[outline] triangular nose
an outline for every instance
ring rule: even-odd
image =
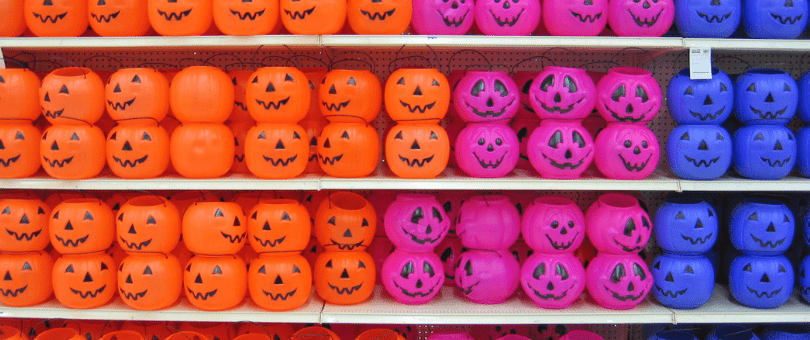
[[[280,276],[281,275],[277,275],[276,279],[274,280],[274,284],[280,285],[284,283],[283,282]]]
[[[352,233],[351,233],[350,229],[346,229],[346,230],[343,235],[345,237],[352,237]]]
[[[774,102],[774,99],[771,93],[769,93],[765,100],[765,102],[769,102],[770,103]]]
[[[5,274],[4,279],[4,281],[11,281],[12,279],[12,278],[9,271],[8,270]]]
[[[411,147],[411,150],[421,150],[419,145],[417,141],[415,139]]]
[[[334,85],[332,85],[329,90],[329,94],[336,94],[336,90]]]
[[[53,6],[52,0],[44,0],[43,5],[44,6]]]
[[[323,147],[326,148],[331,148],[331,145],[328,138],[326,138],[324,142],[324,143]]]
[[[281,140],[279,140],[275,148],[277,150],[283,150],[285,149],[284,145]]]
[[[780,142],[779,143],[778,139],[775,145],[774,150],[783,150],[783,148]]]
[[[710,96],[707,95],[704,101],[703,105],[712,105],[713,103],[713,101]]]
[[[670,282],[674,282],[674,279],[671,273],[670,271],[666,276],[665,281]]]
[[[65,230],[74,230],[70,221],[68,221],[64,229]]]
[[[203,282],[200,274],[198,274],[195,280],[195,283],[198,284],[202,284]]]
[[[345,268],[342,272],[341,276],[339,277],[342,279],[349,279],[349,276],[346,269]]]
[[[133,282],[131,276],[132,275],[128,275],[126,280],[125,282],[129,284],[132,284]]]
[[[792,7],[794,6],[793,1],[794,0],[786,0],[784,6],[785,7]]]
[[[774,224],[771,222],[766,230],[766,232],[776,232]]]
[[[419,86],[417,86],[413,94],[415,96],[421,96],[423,95]]]
[[[763,274],[762,279],[761,277],[761,282],[764,283],[770,283],[770,280],[768,276],[766,275],[768,274]]]
[[[127,140],[122,148],[123,151],[132,151],[132,148],[129,142]]]
[[[121,84],[117,84],[114,90],[114,93],[118,93],[122,92],[120,85]]]
[[[58,151],[59,149],[58,145],[56,141],[55,140],[52,144],[51,149],[53,151]]]
[[[701,142],[699,146],[699,150],[708,150],[708,147],[705,141],[706,140],[701,140]]]
[[[93,280],[91,276],[88,271],[83,281],[83,282],[87,283],[85,282],[93,282]]]
[[[134,227],[134,223],[133,226],[132,224],[128,231],[128,234],[137,234],[137,233]]]
[[[106,5],[106,4],[105,0],[99,0],[98,2],[98,6],[102,6]]]

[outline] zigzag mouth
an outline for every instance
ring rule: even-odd
[[[729,18],[732,14],[730,11],[729,13],[722,15],[714,15],[710,16],[706,14],[698,12],[697,12],[700,18],[702,18],[708,22],[709,23],[721,23],[725,20]]]
[[[773,249],[781,245],[785,242],[786,238],[783,238],[777,241],[765,241],[756,237],[752,234],[751,233],[751,238],[761,246],[759,247],[765,248],[769,248]]]
[[[723,106],[722,108],[717,111],[713,113],[709,113],[703,114],[696,112],[690,110],[691,115],[695,117],[700,119],[701,121],[714,120],[725,111],[726,107],[727,106]]]
[[[280,238],[275,240],[264,240],[257,238],[259,237],[254,236],[254,240],[264,247],[271,246],[269,247],[274,247],[282,243],[286,238],[286,236]]]
[[[774,291],[770,292],[765,291],[761,292],[759,292],[754,289],[750,287],[747,287],[748,291],[754,294],[757,298],[761,298],[765,297],[767,298],[771,298],[777,295],[781,292],[782,288],[780,288]]]
[[[297,11],[293,12],[285,9],[284,11],[291,19],[296,20],[300,19],[303,20],[307,15],[311,15],[314,11],[316,7],[317,6],[313,6],[313,7],[302,12]]]
[[[64,165],[68,164],[73,160],[74,156],[61,160],[52,160],[45,156],[43,156],[43,158],[47,164],[51,167],[55,167],[57,166],[61,168],[65,166]]]
[[[436,102],[435,101],[431,103],[425,105],[419,106],[421,105],[416,105],[412,106],[412,105],[400,100],[401,105],[407,109],[412,113],[419,111],[419,113],[425,113],[428,109],[432,109],[434,106]]]
[[[802,295],[806,295],[810,294],[810,286],[804,287],[806,286],[800,286],[799,288]]]
[[[359,243],[349,244],[345,244],[339,243],[337,242],[332,239],[330,239],[332,245],[338,246],[339,251],[340,250],[354,250],[354,249],[362,246],[363,242],[363,241],[357,242]]]
[[[81,238],[75,239],[77,240],[64,239],[58,235],[54,235],[58,242],[59,241],[63,246],[68,247],[76,247],[80,244],[86,242],[89,237],[89,235],[87,235]]]
[[[308,158],[308,162],[316,161],[317,163],[318,159],[318,155],[317,154],[313,154]]]
[[[20,233],[10,230],[6,228],[7,233],[11,236],[12,236],[18,241],[30,241],[34,238],[39,236],[41,234],[42,230],[42,229],[28,233],[23,233],[25,232]]]
[[[21,154],[18,154],[17,156],[6,159],[0,159],[0,165],[2,165],[3,167],[7,167],[12,163],[16,163],[14,162],[18,161],[21,156]]]
[[[521,103],[521,104],[523,107],[523,109],[531,113],[536,113],[534,109],[531,106],[524,103]]]
[[[149,246],[147,245],[151,244],[152,239],[151,238],[145,241],[137,243],[133,242],[131,243],[119,236],[120,241],[122,241],[126,247],[127,248],[133,250],[140,250],[144,247]]]
[[[295,155],[286,159],[276,159],[263,155],[262,156],[266,162],[268,162],[273,166],[281,166],[285,167],[290,163],[294,162],[297,158],[297,155]]]
[[[148,290],[145,290],[141,292],[137,293],[130,293],[126,292],[122,289],[119,289],[120,292],[122,297],[128,300],[131,300],[136,301],[140,298],[144,297]]]
[[[493,18],[497,24],[501,27],[507,26],[510,27],[514,26],[518,21],[520,17],[525,10],[526,9],[521,9],[519,13],[515,16],[511,18],[500,19],[491,9],[490,12]]]
[[[132,105],[136,99],[136,98],[131,99],[131,100],[123,102],[123,103],[119,102],[113,103],[112,101],[108,100],[108,106],[113,108],[111,109],[116,110],[118,110],[125,111],[127,107]]]
[[[577,163],[576,164],[568,162],[564,163],[559,163],[557,162],[553,159],[543,153],[541,153],[542,156],[549,161],[551,165],[559,169],[563,169],[563,170],[567,168],[572,170],[576,169],[581,166],[584,162],[584,161],[590,154],[592,150],[589,150],[587,154]]]
[[[604,286],[605,289],[612,294],[613,298],[617,299],[621,301],[625,301],[629,300],[634,301],[638,300],[643,296],[645,292],[643,291],[637,295],[627,294],[629,295],[620,295],[619,293],[615,292],[608,288],[608,287]]]
[[[243,154],[241,155],[234,155],[234,159],[238,162],[244,162],[244,159],[245,155]]]
[[[250,21],[253,21],[260,17],[265,13],[266,9],[262,9],[261,11],[253,12],[240,12],[229,8],[230,12],[234,15],[239,18],[239,20],[245,21],[246,19],[250,19]]]
[[[567,289],[562,292],[561,295],[554,295],[553,293],[545,294],[540,293],[540,291],[535,288],[530,284],[526,285],[533,291],[534,295],[544,300],[547,300],[552,299],[556,301],[558,301],[566,297],[567,297],[568,292],[573,288],[573,285]]]
[[[554,113],[556,112],[561,114],[565,114],[573,110],[576,105],[582,102],[585,98],[585,97],[580,98],[580,99],[568,106],[569,107],[563,108],[558,106],[550,107],[545,105],[545,103],[535,96],[534,97],[535,101],[540,103],[542,108],[546,111],[550,113]]]
[[[58,15],[52,16],[50,15],[44,16],[38,13],[33,12],[33,16],[38,19],[43,23],[48,23],[48,22],[56,24],[55,23],[59,20],[64,19],[68,13],[66,12]]]
[[[634,253],[639,252],[642,248],[643,250],[643,245],[641,245],[633,247],[629,247],[621,243],[617,240],[614,238],[613,240],[615,244],[621,246],[622,250],[628,253]],[[639,238],[638,242],[642,241],[641,240],[641,236],[639,236]]]
[[[246,236],[246,232],[241,234],[242,235],[233,235],[227,234],[223,232],[220,232],[222,236],[231,242],[231,243],[235,243],[242,242],[243,240]]]
[[[787,24],[795,24],[800,21],[803,17],[803,15],[804,14],[793,17],[789,16],[782,16],[777,14],[771,13],[770,13],[772,17],[784,25]]]
[[[710,234],[702,238],[701,237],[695,238],[690,237],[685,235],[681,235],[684,240],[688,241],[693,245],[701,244],[705,244],[707,242],[712,238],[713,234],[714,233],[710,233]]]
[[[257,104],[261,105],[265,110],[270,110],[271,108],[275,110],[277,110],[281,108],[279,107],[286,105],[290,99],[289,95],[287,98],[280,100],[276,102],[269,101],[267,102],[257,99],[255,100]]]
[[[285,293],[274,294],[263,290],[261,291],[266,295],[264,296],[269,296],[273,301],[277,301],[280,300],[285,301],[290,297],[295,296],[293,295],[297,292],[297,288],[289,292]]]
[[[335,104],[328,104],[327,102],[323,101],[322,100],[322,105],[327,108],[328,111],[334,111],[338,112],[343,108],[347,107],[351,101],[352,100],[347,100],[347,101]]]
[[[657,285],[655,283],[655,287],[663,296],[671,298],[676,298],[679,296],[684,294],[688,289],[689,288],[685,288],[682,290],[677,291],[665,290]]]
[[[548,234],[545,235],[548,240],[552,246],[555,250],[566,250],[571,247],[574,242],[578,236],[579,232],[577,232],[571,240],[570,242],[566,243],[558,243],[553,240]]]
[[[90,297],[90,298],[94,298],[101,293],[106,289],[106,284],[101,287],[97,289],[94,291],[87,291],[83,292],[70,287],[70,291],[77,295],[78,295],[83,299]]]
[[[115,156],[113,156],[113,160],[117,163],[122,167],[125,168],[129,166],[130,167],[134,168],[137,164],[141,164],[145,162],[147,160],[148,156],[149,155],[146,155],[138,159],[132,160],[123,160]]]
[[[42,114],[47,118],[49,117],[52,118],[59,118],[63,113],[65,109],[63,107],[63,109],[56,111],[44,110],[46,111]]]
[[[650,27],[656,24],[656,23],[660,16],[663,12],[663,9],[657,14],[651,18],[647,19],[648,18],[642,19],[641,18],[636,16],[629,8],[628,11],[635,22],[639,27]]]
[[[113,19],[117,18],[118,14],[119,15],[120,11],[107,15],[103,15],[91,13],[91,15],[92,19],[93,19],[99,23],[108,23]]]
[[[619,154],[619,158],[621,159],[623,164],[628,171],[642,171],[647,165],[650,159],[651,159],[652,153],[651,153],[646,160],[640,163],[638,163],[632,164],[625,159],[621,154]]]
[[[594,15],[583,15],[570,10],[569,11],[572,15],[583,23],[594,23],[595,21],[600,19],[603,13],[599,13]]]
[[[437,11],[439,15],[442,19],[444,23],[447,27],[457,27],[461,26],[464,22],[466,18],[466,17],[469,13],[469,9],[459,18],[450,18],[445,16],[441,11],[437,9]]]
[[[433,286],[429,288],[427,292],[411,292],[407,290],[403,287],[399,285],[396,281],[393,281],[394,285],[398,288],[399,288],[402,293],[412,298],[421,297],[428,297],[432,295],[434,291],[439,285],[439,281]]]
[[[328,286],[339,294],[342,295],[347,294],[345,295],[350,295],[361,288],[363,284],[362,282],[358,285],[352,287],[340,288],[339,288],[335,286],[328,282]]]
[[[414,159],[410,160],[407,158],[400,155],[399,156],[400,160],[406,163],[409,167],[413,167],[416,166],[421,168],[422,167],[426,164],[431,162],[433,159],[435,155],[432,155],[429,157],[421,159]]]
[[[471,294],[474,287],[481,283],[481,281],[479,281],[475,283],[465,288],[466,287],[459,287],[464,295],[468,295]]]
[[[621,122],[626,122],[637,123],[642,121],[643,117],[645,117],[647,113],[651,111],[652,107],[649,109],[643,114],[638,118],[630,117],[623,117],[619,115],[619,114],[612,110],[605,104],[603,104],[603,106],[606,110],[610,112],[612,117],[618,121]]]
[[[174,20],[179,21],[181,21],[184,17],[189,16],[193,9],[193,8],[178,13],[176,12],[169,13],[159,10],[157,10],[158,14],[164,17],[165,20],[170,21]]]
[[[480,166],[485,169],[490,168],[494,169],[498,167],[501,164],[505,157],[508,153],[508,151],[506,151],[500,158],[500,159],[493,161],[488,161],[482,160],[474,151],[473,154],[479,163]]]
[[[324,165],[328,164],[330,165],[334,165],[334,163],[340,161],[344,155],[342,154],[332,157],[326,157],[322,155],[318,154],[317,156]]]
[[[770,158],[766,158],[761,156],[762,157],[760,157],[762,161],[767,163],[769,166],[774,167],[779,166],[777,167],[782,167],[788,164],[790,161],[792,157],[788,157],[787,159],[781,160],[771,160]]]
[[[442,231],[438,233],[438,237],[434,239],[428,238],[420,238],[413,234],[403,228],[401,230],[406,234],[410,236],[411,236],[412,241],[413,241],[419,244],[423,245],[427,243],[433,244],[437,242],[442,239],[441,235],[445,234],[445,230],[449,229],[449,223]]]
[[[720,156],[717,157],[712,159],[706,160],[702,160],[698,161],[695,159],[684,155],[685,159],[689,162],[690,162],[696,167],[702,167],[700,166],[707,167],[707,168],[712,164],[720,160]]]
[[[367,11],[361,10],[360,10],[363,15],[367,16],[370,20],[374,21],[377,20],[381,21],[385,20],[388,16],[393,16],[396,10],[396,8],[395,8],[388,11],[371,13]]]
[[[17,297],[18,294],[22,293],[27,289],[28,285],[26,285],[22,287],[17,289],[8,289],[8,290],[0,288],[0,294],[1,294],[6,297]]]
[[[500,116],[505,113],[510,106],[515,102],[513,98],[511,101],[502,107],[502,109],[497,112],[493,111],[494,110],[489,110],[482,112],[465,101],[463,102],[467,107],[471,109],[472,112],[478,116],[485,118],[488,117],[496,118]]]
[[[787,109],[787,106],[779,110],[774,112],[768,111],[762,111],[755,108],[753,106],[749,106],[750,110],[756,114],[762,119],[773,119],[777,118],[785,113]]]
[[[242,110],[242,111],[247,112],[248,110],[245,104],[241,102],[238,101],[234,101],[234,105]]]
[[[196,293],[189,288],[187,286],[187,291],[191,294],[194,299],[206,301],[209,297],[213,297],[217,292],[217,289],[204,293]]]

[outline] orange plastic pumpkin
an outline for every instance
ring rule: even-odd
[[[253,0],[249,1],[239,0],[213,0],[213,18],[216,25],[223,34],[238,36],[255,35],[262,35],[269,34],[278,23],[279,15],[278,2],[270,0]]]
[[[325,35],[338,33],[344,25],[346,18],[346,1],[334,0],[315,1],[311,0],[280,0],[280,10],[283,24],[286,29],[293,34],[310,35]]]
[[[231,340],[236,336],[232,324],[225,322],[182,322],[179,327],[180,332],[194,332],[202,334],[208,339],[213,340]]]
[[[306,174],[322,174],[323,172],[320,165],[317,152],[318,145],[317,140],[318,137],[327,123],[327,121],[323,119],[319,120],[305,120],[300,122],[301,127],[306,131],[309,148],[309,153],[307,165],[302,173]]]
[[[7,252],[23,252],[44,250],[50,243],[48,225],[49,227],[50,208],[41,200],[37,199],[26,199],[4,198],[0,200],[0,224],[5,228],[5,232],[0,233],[0,251]]]
[[[233,109],[234,101],[234,87],[230,76],[219,68],[210,66],[193,66],[184,69],[176,74],[171,81],[170,90],[170,104],[172,113],[181,123],[225,123]],[[178,0],[182,2],[206,2],[201,0]],[[209,6],[212,1],[208,0]]]
[[[305,249],[306,245],[310,238],[311,228],[310,215],[304,206],[297,201],[288,199],[276,199],[272,200],[263,200],[254,206],[248,213],[247,226],[248,238],[253,249],[258,253],[271,252],[300,252]]]
[[[125,257],[118,269],[118,284],[119,294],[124,303],[137,310],[157,310],[166,308],[175,303],[181,294],[183,277],[181,265],[175,256],[163,254],[141,254]]]
[[[362,122],[367,124],[373,122],[379,113],[382,105],[382,88],[379,80],[371,71],[361,70],[333,70],[323,77],[318,91],[319,105],[323,116],[330,122],[358,123]]]
[[[370,329],[358,335],[354,340],[405,340],[405,338],[395,330],[384,328],[373,328],[375,329]]]
[[[0,339],[5,340],[27,340],[29,339],[26,335],[21,332],[21,330],[11,326],[0,326]]]
[[[112,129],[106,142],[106,153],[107,163],[114,174],[122,178],[135,179],[153,178],[162,174],[170,163],[169,146],[169,136],[163,128],[155,123],[144,122],[134,123],[127,122],[119,125]]]
[[[179,331],[181,332],[176,332],[172,334],[163,340],[210,340],[206,336],[200,333],[191,331]]]
[[[318,139],[318,146],[317,150],[321,168],[327,175],[346,178],[356,178],[368,176],[376,170],[380,157],[380,140],[376,130],[372,125],[349,123],[330,123],[324,127]]]
[[[51,277],[53,261],[50,255],[44,251],[22,253],[6,253],[0,254],[0,273],[4,278],[0,283],[0,303],[6,306],[19,307],[36,305],[49,299],[53,291]]]
[[[136,331],[118,330],[107,333],[98,340],[142,340],[144,339],[142,334]]]
[[[371,203],[359,194],[344,191],[332,194],[320,204],[315,214],[314,227],[313,231],[315,236],[326,251],[341,251],[364,250],[373,240],[376,231],[377,221],[377,214]]]
[[[124,36],[143,36],[149,31],[150,27],[147,11],[147,0],[88,0],[89,6],[89,19],[90,26],[94,32],[101,36],[107,37]]]
[[[82,125],[93,124],[100,119],[105,109],[104,92],[104,83],[98,75],[89,68],[69,67],[54,70],[43,78],[39,93],[41,111],[47,120],[53,124],[63,124]],[[43,0],[49,2],[54,0]],[[67,0],[55,0],[59,1],[69,1]]]
[[[213,311],[229,309],[242,302],[247,291],[247,270],[245,262],[239,257],[234,255],[226,256],[202,256],[198,255],[191,258],[186,265],[184,276],[184,282],[186,289],[185,294],[191,304],[200,309]]]
[[[410,0],[349,0],[347,3],[347,14],[348,22],[354,32],[358,34],[377,34],[398,35],[404,33],[410,25],[412,14],[412,5]]]
[[[124,191],[115,193],[109,198],[104,201],[111,209],[114,216],[117,216],[119,211],[121,207],[125,204],[131,199],[149,194],[140,193],[136,192],[130,192]]]
[[[41,110],[38,95],[41,84],[39,77],[33,72],[27,69],[18,69],[6,68],[0,70],[0,99],[7,103],[14,103],[14,105],[0,105],[0,119],[5,120],[14,120],[16,119],[34,121],[40,116]],[[0,2],[0,13],[12,13],[3,11],[3,7],[19,2],[21,4],[22,0],[8,0]],[[0,36],[2,36],[3,26],[8,18],[13,22],[13,18],[9,18],[4,16],[4,20],[0,24]]]
[[[228,126],[234,135],[235,153],[233,163],[230,170],[233,173],[250,173],[250,171],[245,160],[245,146],[246,136],[249,130],[253,127],[253,123],[241,122],[231,122]]]
[[[234,135],[228,127],[222,124],[200,123],[189,123],[178,127],[172,134],[170,140],[170,148],[171,162],[175,170],[181,175],[187,178],[215,178],[226,174],[232,166],[235,154]]]
[[[234,87],[234,102],[232,111],[228,119],[232,123],[240,122],[253,124],[254,122],[248,111],[245,97],[247,84],[254,71],[244,70],[232,70],[227,73],[229,77],[230,77]]]
[[[308,112],[311,95],[307,77],[299,69],[292,67],[262,67],[252,74],[246,88],[245,97],[248,111],[254,120],[259,123],[281,123],[294,124],[303,119]]]
[[[339,336],[333,331],[327,328],[319,326],[310,326],[301,329],[297,331],[291,336],[290,340],[341,340]]]
[[[58,326],[51,325],[50,328],[40,333],[33,338],[36,340],[86,340],[86,338],[79,333],[76,329],[70,327]],[[44,320],[46,326],[50,324],[54,320]],[[30,335],[34,336],[36,334],[34,329],[31,329]]]
[[[169,109],[169,83],[165,75],[155,69],[147,68],[130,68],[119,70],[111,75],[105,87],[106,108],[108,113],[113,120],[129,120],[143,118],[147,118],[159,121],[165,118]],[[98,0],[104,2],[113,2],[110,0]]]
[[[312,286],[312,271],[305,258],[296,253],[287,255],[273,254],[261,254],[251,265],[248,275],[248,287],[253,302],[265,309],[273,311],[283,311],[290,310],[300,307],[309,299]]]
[[[415,178],[422,179],[433,178],[442,173],[448,164],[450,152],[450,145],[449,138],[445,130],[437,124],[396,124],[388,134],[385,143],[386,162],[394,174],[402,178]]]
[[[0,2],[0,13],[4,13],[4,20],[0,22],[0,36],[5,37],[16,37],[21,35],[27,29],[24,17],[24,0],[8,0]]]
[[[310,99],[310,103],[307,114],[303,120],[304,121],[319,121],[326,125],[326,121],[321,113],[320,108],[320,103],[318,95],[322,79],[330,71],[326,68],[303,68],[299,69],[304,73],[308,80],[311,94]]]
[[[132,321],[125,321],[120,328],[122,330],[129,330],[138,332],[142,335],[144,339],[153,340],[164,340],[171,335],[174,334],[177,328],[173,323],[165,322],[154,322]]]
[[[133,198],[119,209],[115,223],[117,231],[119,245],[128,252],[137,253],[143,252],[168,254],[175,248],[180,239],[181,233],[181,219],[180,214],[176,206],[164,197],[147,195]]]
[[[170,201],[174,203],[180,213],[181,219],[184,214],[186,209],[191,205],[200,202],[224,202],[226,199],[217,193],[202,191],[184,191],[175,194],[170,197]]]
[[[102,251],[93,253],[81,254],[69,254],[63,255],[54,263],[52,275],[54,294],[58,301],[69,308],[82,309],[96,308],[104,305],[112,299],[117,290],[116,266],[111,256]]]
[[[147,8],[149,21],[153,29],[159,34],[165,36],[190,36],[203,35],[212,26],[213,20],[213,8],[211,0],[148,0]]]
[[[105,139],[103,132],[97,126],[79,125],[53,125],[45,130],[41,138],[39,147],[41,159],[41,165],[50,176],[60,179],[84,179],[96,176],[104,167],[106,158],[104,149]]]
[[[0,125],[0,178],[24,178],[34,175],[39,169],[41,165],[40,154],[39,156],[41,134],[38,128],[28,123],[22,124],[4,124]]]
[[[301,174],[306,167],[309,154],[309,142],[306,138],[306,132],[299,124],[279,124],[261,123],[249,130],[245,138],[245,162],[250,172],[261,178],[268,179],[286,179],[293,178]]]
[[[51,243],[56,250],[63,254],[72,254],[96,252],[103,251],[110,247],[114,240],[115,230],[114,216],[109,206],[99,199],[91,198],[78,198],[66,200],[54,207],[50,216],[49,230]]]
[[[244,244],[247,233],[247,226],[244,213],[238,204],[230,202],[199,202],[188,206],[182,218],[182,232],[186,246],[193,253],[211,255],[229,255],[238,253]]]
[[[76,37],[82,35],[87,29],[89,24],[88,19],[88,0],[25,0],[24,5],[25,21],[29,30],[37,36],[42,37]]]
[[[290,337],[294,334],[296,330],[293,326],[293,324],[285,323],[263,323],[247,322],[238,327],[237,335],[252,334],[264,334],[275,340],[290,340]]]
[[[53,209],[55,207],[63,201],[70,199],[79,198],[89,198],[94,197],[84,192],[80,191],[57,191],[48,195],[44,200],[45,204]]]
[[[385,100],[385,106],[389,116],[396,122],[429,122],[438,123],[446,114],[449,106],[451,93],[449,83],[446,77],[436,69],[402,68],[393,72],[389,77],[386,83],[384,96]]]
[[[316,291],[321,298],[330,303],[341,305],[357,304],[369,298],[374,290],[376,275],[375,265],[372,257],[364,251],[326,251],[317,258],[314,269],[314,283]]]

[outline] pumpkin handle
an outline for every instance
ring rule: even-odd
[[[618,57],[623,54],[621,53],[632,51],[639,51],[645,53],[649,58],[649,60],[641,64],[643,65],[657,58],[655,57],[654,57],[652,53],[644,49],[636,47],[625,47],[614,53],[611,59],[610,60],[611,62],[615,62],[617,57]],[[651,71],[654,75],[657,71],[657,65],[654,65],[654,69],[656,72]]]
[[[345,117],[349,117],[356,118],[360,120],[368,126],[369,124],[363,117],[354,115],[346,114],[336,114],[332,115],[323,115],[324,118],[332,117],[334,116]]]
[[[85,72],[85,68],[80,66],[76,63],[70,60],[58,57],[53,56],[49,56],[49,59],[54,59],[64,61],[72,65],[80,70],[85,78],[86,80],[87,73]]]
[[[148,194],[160,199],[164,206],[165,207],[167,206],[166,201],[167,203],[168,199],[157,194],[153,192],[145,190],[132,190],[128,192],[136,192]],[[125,192],[124,195],[126,195]],[[128,198],[127,198],[128,200],[130,199]]]
[[[399,57],[400,54],[404,49],[406,45],[402,45],[397,51],[395,55],[393,60],[388,64],[389,73],[393,73],[392,65],[397,62],[402,60],[416,58],[420,58],[426,60],[431,68],[433,68],[433,61],[423,56],[417,56]],[[441,65],[439,62],[438,56],[434,50],[428,46],[427,46],[429,50],[433,53],[437,65],[436,69],[440,69]]]
[[[492,70],[492,64],[485,54],[477,50],[471,49],[462,49],[453,53],[449,59],[448,57],[448,60],[447,65],[448,69],[454,69],[450,67],[450,66],[456,56],[462,53],[467,53],[469,52],[477,54],[484,60],[486,64],[490,66],[490,70]]]
[[[742,63],[746,65],[746,69],[745,70],[752,68],[752,65],[750,63],[743,59],[738,57],[728,56],[722,56],[724,57],[719,57],[715,59],[711,64],[716,65],[718,61],[728,59],[733,59]],[[801,57],[804,58],[804,57],[805,56]]]
[[[318,58],[313,57],[308,55],[299,54],[295,54],[295,51],[289,46],[285,44],[283,47],[287,49],[291,53],[294,55],[288,59],[293,65],[297,67],[297,64],[293,61],[299,57],[307,58],[311,60],[316,61],[320,63],[330,71],[333,69],[329,66],[332,64],[332,57],[328,52],[327,48],[324,54],[327,58],[329,62],[326,62]]]
[[[582,68],[587,68],[587,66],[592,65],[604,64],[609,65],[616,67],[620,66],[622,65],[614,61],[609,61],[603,60],[601,61],[593,61],[585,63],[580,66]],[[605,72],[610,69],[606,68]]]
[[[178,65],[171,64],[167,63],[157,62],[151,62],[145,59],[133,56],[117,56],[113,57],[116,60],[125,58],[138,60],[143,62],[135,66],[137,68],[143,68],[144,66],[148,66],[156,71],[158,70],[158,66],[166,67],[171,68],[178,68]]]
[[[159,125],[160,121],[153,117],[134,117],[130,118],[125,118],[117,120],[115,120],[116,124],[123,121],[135,120],[150,119],[154,121]]]
[[[86,123],[91,127],[95,126],[94,125],[86,120],[78,118],[71,117],[65,116],[60,116],[53,119],[69,119],[78,121]],[[85,76],[86,78],[86,75]]]
[[[394,72],[393,71],[402,67],[397,67],[392,69],[392,66],[397,62],[402,61],[408,59],[420,59],[426,61],[428,64],[428,66],[432,66],[432,63],[431,63],[429,58],[423,56],[413,55],[415,56],[399,57],[391,61],[388,66],[390,74]]]
[[[532,61],[537,62],[539,57],[539,59],[541,59],[549,61],[553,66],[557,66],[555,62],[551,58],[547,57],[544,55],[536,55],[522,60],[513,65],[510,72],[514,74],[519,66],[526,62],[528,62]],[[540,67],[541,69],[545,67],[544,63],[541,63]]]
[[[341,54],[356,53],[362,54],[366,56],[371,62],[365,60],[355,59],[349,58],[336,61],[332,61],[329,70],[334,69],[334,66],[340,63],[347,61],[356,61],[364,63],[370,67],[371,73],[375,73],[375,66],[373,62],[374,59],[367,53],[365,52],[355,50],[336,54],[335,58]]]
[[[11,58],[5,58],[0,55],[0,60],[5,61],[3,62],[9,61],[7,62],[12,62],[16,63],[19,67],[19,68],[28,69],[27,65],[28,64],[21,61]]]
[[[583,64],[585,61],[581,54],[574,51],[570,49],[563,47],[552,47],[544,52],[542,55],[545,56],[551,52],[556,50],[560,50],[567,53],[572,54],[578,57]]]
[[[202,66],[206,66],[205,65],[209,66],[218,67],[219,66],[212,63],[208,60],[204,60],[193,58],[183,58],[178,60],[178,64],[179,66],[185,61],[193,61],[197,62],[202,63]]]
[[[107,66],[107,68],[108,68],[113,71],[117,71],[117,70],[125,67],[123,63],[115,57],[113,57],[106,55],[102,54],[98,54],[89,57],[82,62],[82,65],[87,65],[90,60],[98,58],[105,58],[109,61],[110,61]],[[111,62],[112,61],[114,61],[118,63],[118,67],[114,67]]]

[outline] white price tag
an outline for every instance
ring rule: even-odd
[[[689,52],[690,79],[712,79],[711,49],[707,47],[692,47]]]

